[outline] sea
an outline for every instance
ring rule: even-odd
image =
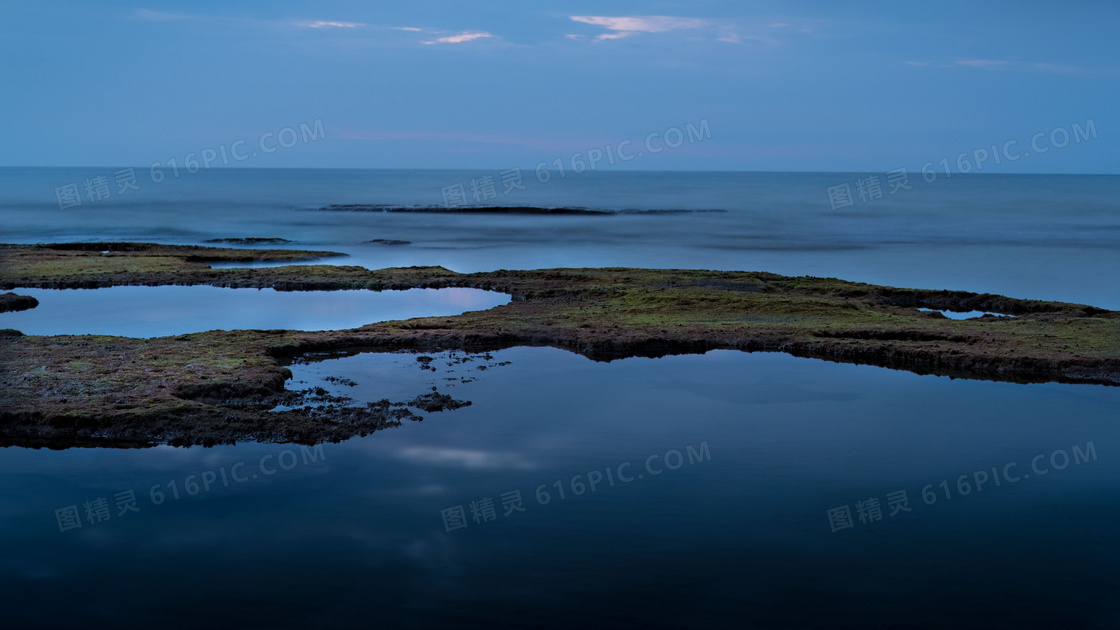
[[[621,172],[547,173],[526,167],[504,185],[499,171],[242,169],[180,170],[108,168],[0,169],[0,242],[25,243],[97,240],[197,244],[223,238],[285,238],[293,248],[331,250],[350,256],[344,263],[371,267],[439,265],[461,272],[507,269],[626,266],[653,268],[728,269],[829,277],[902,287],[944,288],[1091,304],[1120,310],[1120,283],[1108,281],[1120,267],[1120,176],[937,174],[931,183],[916,171],[892,189],[884,174],[845,173]],[[319,210],[330,206],[361,205],[401,209],[438,209],[490,207],[583,208],[624,212],[602,216],[570,215],[444,214]],[[847,187],[851,205],[835,204],[829,190]],[[873,187],[861,199],[858,181],[878,177],[878,197]],[[401,247],[368,242],[376,239],[410,241]]]
[[[728,351],[604,362],[557,348],[517,347],[481,355],[442,350],[421,363],[413,353],[381,352],[295,361],[290,388],[322,387],[360,402],[409,398],[435,388],[472,404],[333,445],[242,443],[211,448],[0,448],[0,599],[6,627],[195,627],[204,626],[362,627],[1109,628],[1120,627],[1120,389],[1097,385],[1003,383],[949,378],[773,354]],[[826,173],[426,170],[89,168],[0,168],[0,243],[127,242],[235,246],[214,239],[286,239],[260,246],[335,252],[318,262],[374,268],[437,264],[458,272],[564,267],[631,267],[742,270],[836,278],[901,287],[964,290],[1120,308],[1120,176]],[[406,311],[363,306],[370,321],[490,307],[500,298],[412,302]],[[61,293],[47,330],[80,333],[95,322]],[[140,286],[119,303],[120,316],[98,311],[99,326],[165,298]],[[246,326],[232,313],[192,324],[202,328]],[[302,329],[317,329],[314,310],[293,307]],[[165,308],[177,334],[195,319]],[[353,309],[343,318],[323,316],[321,328],[351,325]],[[35,293],[46,308],[51,291]]]

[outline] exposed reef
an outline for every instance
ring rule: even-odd
[[[0,313],[20,311],[36,308],[39,304],[38,300],[32,297],[19,295],[15,293],[8,292],[0,295]]]
[[[251,237],[247,238],[225,238],[209,239],[204,242],[211,243],[222,243],[252,245],[257,244],[267,244],[290,243],[289,239],[270,237]]]
[[[61,443],[97,439],[137,443],[145,439],[209,444],[242,439],[309,442],[344,439],[399,422],[398,407],[359,410],[343,405],[314,405],[269,412],[285,402],[288,361],[321,352],[459,349],[479,352],[523,345],[547,345],[579,353],[595,360],[703,352],[714,349],[785,352],[792,355],[956,377],[1026,383],[1050,381],[1120,385],[1120,313],[1090,306],[966,292],[893,288],[826,278],[782,276],[768,273],[613,268],[511,271],[459,274],[437,266],[371,270],[354,266],[293,266],[251,269],[211,269],[201,261],[226,261],[241,256],[288,260],[333,255],[329,252],[195,248],[137,244],[0,246],[0,285],[6,288],[184,284],[305,290],[470,287],[510,293],[514,301],[486,311],[372,324],[353,330],[327,332],[269,331],[219,331],[149,339],[96,336],[0,336],[0,435],[10,443]],[[977,310],[1018,316],[953,320],[917,307],[964,312]]]
[[[406,240],[392,239],[382,239],[374,239],[364,242],[369,244],[390,245],[406,245],[411,244],[411,241]]]
[[[726,210],[713,209],[709,210],[679,209],[650,210],[642,209],[607,210],[578,207],[507,206],[462,205],[458,206],[399,206],[376,204],[335,204],[315,209],[321,211],[406,213],[469,214],[530,215],[564,215],[609,216],[624,214],[647,214],[651,215],[668,214],[682,214],[715,212],[720,213]]]

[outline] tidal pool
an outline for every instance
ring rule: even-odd
[[[11,447],[0,452],[0,534],[8,545],[0,560],[0,601],[12,626],[104,624],[141,628],[170,618],[187,627],[206,623],[334,627],[565,627],[609,623],[618,627],[864,627],[1115,628],[1120,584],[1120,425],[1116,421],[1120,387],[1049,384],[1022,385],[924,376],[872,367],[735,351],[600,363],[552,348],[514,348],[489,355],[376,353],[293,364],[293,388],[321,386],[356,401],[406,398],[436,388],[473,405],[320,449],[269,443],[200,448],[30,450]]]
[[[212,330],[277,329],[317,331],[351,329],[375,322],[434,316],[450,316],[469,311],[488,309],[511,301],[507,294],[468,288],[414,289],[399,291],[278,291],[271,289],[235,289],[206,286],[122,286],[99,289],[17,289],[15,293],[36,297],[40,306],[27,311],[0,313],[0,328],[14,329],[30,335],[92,334],[138,337],[167,336]]]
[[[916,309],[923,312],[938,312],[950,319],[960,320],[978,318],[987,315],[998,317],[1015,318],[1016,316],[997,313],[984,311],[970,311],[964,312],[924,308]]]

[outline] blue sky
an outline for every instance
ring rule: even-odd
[[[630,140],[631,153],[640,151],[648,134],[659,133],[650,146],[660,146],[668,130],[706,121],[711,137],[609,167],[633,169],[831,171],[915,170],[946,158],[953,171],[962,152],[971,170],[982,172],[1118,173],[1120,50],[1116,33],[1120,10],[1115,3],[965,2],[912,3],[740,2],[428,2],[393,2],[0,2],[0,72],[5,86],[0,108],[0,166],[144,166],[243,141],[254,148],[262,135],[321,121],[325,137],[230,164],[257,167],[451,168],[528,167]],[[1013,140],[1008,160],[980,159]]]

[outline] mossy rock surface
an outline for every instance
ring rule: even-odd
[[[965,378],[1027,383],[1052,381],[1120,385],[1120,313],[1090,306],[956,291],[884,287],[829,278],[788,277],[762,272],[629,269],[558,269],[460,274],[437,266],[371,270],[354,266],[301,265],[246,269],[212,269],[203,261],[262,260],[306,260],[334,253],[183,247],[144,244],[0,246],[0,282],[9,287],[84,287],[176,284],[311,290],[471,287],[510,293],[512,302],[486,311],[372,324],[344,332],[220,331],[147,339],[87,335],[43,337],[0,334],[0,437],[10,441],[75,440],[85,443],[94,436],[129,444],[153,440],[214,444],[242,439],[312,442],[345,438],[400,423],[397,408],[357,410],[339,405],[275,413],[265,411],[286,399],[287,362],[300,355],[322,352],[455,349],[486,351],[522,345],[549,345],[600,360],[729,349],[782,352],[799,356]],[[990,311],[1015,316],[955,320],[917,308]]]

